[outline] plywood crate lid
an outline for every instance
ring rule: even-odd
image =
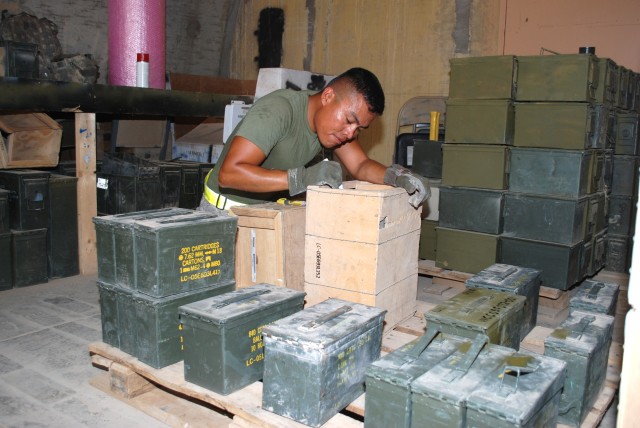
[[[358,181],[343,182],[343,189],[334,189],[323,186],[309,186],[307,190],[306,234],[323,237],[360,242],[373,243],[381,243],[420,229],[420,216],[421,208],[415,209],[409,203],[409,196],[404,189]]]
[[[4,168],[41,167],[57,166],[63,127],[45,113],[27,113],[25,114],[18,114],[0,115],[0,129],[8,134],[6,141],[6,156],[1,156],[0,165]]]

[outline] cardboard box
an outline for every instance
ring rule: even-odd
[[[0,115],[0,129],[7,134],[5,150],[7,155],[0,155],[0,168],[9,168],[57,167],[62,133],[62,128],[55,120],[43,113],[28,113],[26,114],[16,114]]]
[[[167,129],[168,125],[166,119],[141,119],[121,120],[114,121],[114,125],[112,129],[112,138],[115,142],[116,147],[134,147],[159,148],[164,146],[167,136]]]
[[[235,207],[230,208],[230,214],[238,217],[238,230],[236,240],[236,288],[241,288],[261,283],[267,283],[302,291],[304,287],[304,263],[305,217],[306,211],[304,206],[283,205],[274,202],[261,204]]]

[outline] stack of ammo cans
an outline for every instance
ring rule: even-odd
[[[435,260],[438,267],[475,273],[496,261],[541,270],[543,285],[565,291],[606,265],[610,270],[624,271],[628,270],[637,196],[636,182],[638,163],[638,79],[636,74],[606,58],[599,58],[592,54],[564,54],[566,55],[502,56],[451,59],[450,95],[448,101],[438,233]]]
[[[154,368],[161,368],[183,359],[178,308],[181,306],[234,290],[236,218],[177,208],[160,209],[99,217],[94,218],[97,242],[98,270],[98,283],[102,320],[103,341],[128,353]]]

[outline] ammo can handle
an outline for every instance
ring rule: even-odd
[[[598,299],[597,298],[598,294],[601,289],[605,287],[600,283],[595,283],[591,288],[586,297],[592,300]]]
[[[352,306],[345,305],[329,313],[322,316],[315,320],[312,320],[303,325],[304,328],[310,329],[315,328],[327,322],[348,312],[352,310]]]
[[[414,347],[406,354],[411,357],[418,358],[422,353],[428,346],[439,332],[438,328],[432,327],[428,327],[427,331],[421,337]]]
[[[227,299],[215,305],[215,308],[221,308],[229,305],[233,303],[251,299],[260,295],[266,294],[271,292],[271,290],[256,290],[258,291],[247,292],[249,293],[238,294]]]
[[[485,345],[489,343],[489,339],[487,335],[481,334],[477,334],[473,340],[471,346],[467,352],[457,363],[445,377],[444,379],[449,382],[452,382],[461,376],[467,373],[467,372]]]
[[[586,329],[595,319],[594,315],[589,315],[580,319],[580,321],[570,326],[568,326],[571,331],[570,337],[574,338],[579,339],[582,335]]]
[[[502,373],[500,387],[498,393],[504,397],[512,393],[517,391],[519,380],[520,375],[524,373],[524,374],[533,372],[536,369],[529,367],[518,366],[512,365],[505,365]],[[503,390],[504,384],[504,380],[506,376],[507,372],[516,372],[516,378],[515,385],[511,391]]]
[[[517,268],[513,267],[511,267],[498,274],[497,276],[502,280],[503,280],[510,275],[516,272],[517,272]]]

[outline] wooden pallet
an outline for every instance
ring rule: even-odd
[[[155,369],[118,349],[101,342],[93,342],[89,347],[93,364],[108,371],[97,376],[91,381],[92,385],[121,399],[171,426],[179,427],[190,426],[225,426],[218,420],[220,412],[227,413],[228,428],[245,428],[252,427],[267,428],[278,427],[290,428],[306,427],[304,425],[261,409],[262,384],[258,382],[226,396],[220,395],[184,380],[184,366],[182,361],[161,369]],[[622,356],[622,346],[618,343],[612,343],[607,374],[606,383],[594,407],[581,427],[586,428],[596,428],[615,397],[619,385]],[[425,331],[425,318],[419,315],[429,309],[429,302],[419,302],[417,314],[383,336],[382,353],[386,354],[415,339]],[[362,428],[365,409],[365,393],[345,408],[346,412],[337,414],[322,427],[329,428]],[[551,332],[551,328],[536,326],[522,343],[522,348],[542,354],[544,346],[544,338]],[[153,394],[154,399],[148,398],[147,394]],[[206,425],[211,421],[217,421],[212,425]]]

